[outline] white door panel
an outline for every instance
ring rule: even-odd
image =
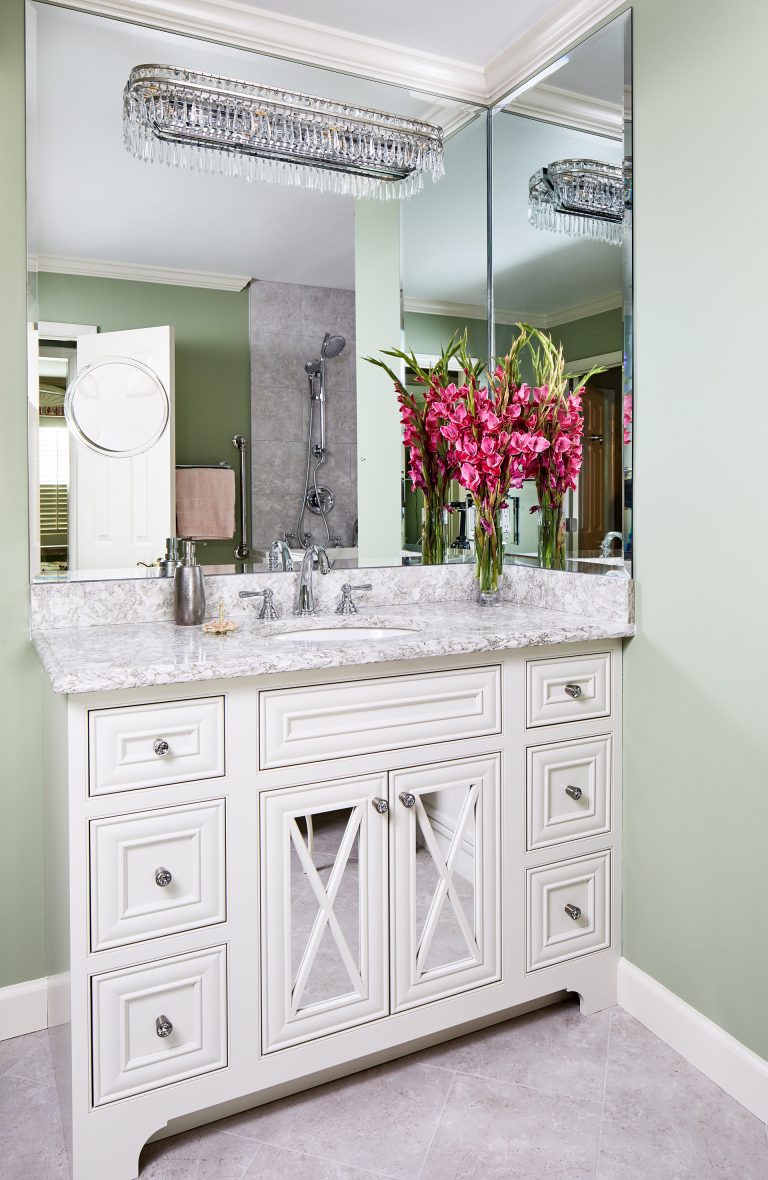
[[[171,408],[169,423],[158,442],[148,451],[129,458],[108,458],[72,441],[72,503],[70,515],[70,568],[77,570],[113,569],[133,569],[138,562],[151,562],[163,552],[166,537],[175,533],[174,367],[173,329],[170,325],[150,328],[88,335],[77,339],[78,370],[98,359],[106,357],[128,357],[142,362],[155,372],[168,392]]]

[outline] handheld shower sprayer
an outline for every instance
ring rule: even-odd
[[[325,361],[339,357],[346,346],[345,336],[325,332],[319,357],[306,363],[304,367],[308,376],[310,403],[310,412],[307,443],[307,456],[304,494],[297,523],[296,536],[303,538],[303,518],[306,508],[322,517],[326,533],[326,543],[330,544],[330,532],[326,513],[332,509],[334,502],[333,491],[318,484],[317,473],[327,456],[325,413]],[[314,426],[314,402],[319,403],[319,442],[313,442]],[[312,458],[317,461],[311,472]]]

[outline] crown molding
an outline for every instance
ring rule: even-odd
[[[116,19],[361,76],[426,93],[482,105],[492,105],[573,46],[601,24],[628,7],[628,0],[561,0],[560,4],[484,67],[369,37],[242,4],[234,0],[41,0],[58,6]]]
[[[552,312],[524,310],[494,309],[494,323],[508,325],[523,322],[542,329],[548,329],[622,307],[622,292],[616,292],[601,298]],[[446,316],[455,319],[486,320],[487,312],[485,306],[454,302],[403,297],[403,310],[409,313]]]
[[[621,141],[624,133],[624,114],[622,105],[586,98],[574,92],[542,84],[526,92],[504,109],[508,112],[535,118],[547,122],[555,123]]]
[[[241,292],[251,280],[250,276],[225,274],[83,258],[41,254],[35,259],[37,271],[42,272],[142,282],[168,284],[232,292]]]
[[[485,68],[486,101],[494,105],[512,90],[534,76],[602,24],[629,7],[627,0],[561,0],[560,4],[519,37],[514,43],[494,58]]]
[[[485,105],[487,100],[485,74],[481,67],[386,41],[367,37],[228,0],[54,0],[58,6],[148,26],[321,67],[346,72],[424,92]]]

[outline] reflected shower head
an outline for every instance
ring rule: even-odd
[[[326,333],[323,342],[321,350],[321,355],[323,359],[331,359],[339,356],[346,345],[346,340],[342,335]]]

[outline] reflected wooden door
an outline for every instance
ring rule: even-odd
[[[597,555],[604,536],[611,531],[622,531],[622,462],[621,367],[615,367],[593,378],[587,385],[583,401],[584,417],[583,461],[579,484],[579,513],[578,551],[580,555]]]

